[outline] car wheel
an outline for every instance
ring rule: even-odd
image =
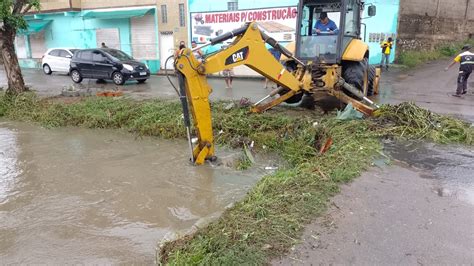
[[[112,77],[114,84],[119,85],[123,85],[125,81],[124,78],[123,74],[119,72],[114,72],[112,75]]]
[[[137,80],[139,84],[145,83],[147,79],[140,79],[138,80]]]
[[[51,75],[52,72],[50,66],[48,64],[44,64],[43,67],[43,72],[47,75]]]
[[[75,83],[79,83],[83,80],[82,76],[78,70],[73,70],[70,72],[71,78]]]

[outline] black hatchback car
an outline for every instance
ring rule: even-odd
[[[80,83],[84,78],[108,80],[112,80],[117,85],[121,85],[128,80],[136,80],[140,83],[144,83],[150,76],[150,71],[147,65],[137,61],[122,51],[108,48],[103,48],[101,49],[86,49],[77,51],[71,60],[70,67],[70,76],[75,83]]]

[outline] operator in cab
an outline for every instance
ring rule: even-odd
[[[321,11],[319,20],[317,21],[313,30],[313,34],[314,33],[318,35],[333,35],[338,33],[338,28],[335,22],[328,18],[328,16],[327,12],[322,12]]]

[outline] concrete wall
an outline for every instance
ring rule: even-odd
[[[119,7],[144,6],[154,5],[158,3],[156,2],[160,2],[162,1],[152,0],[81,0],[81,7],[84,9],[106,8]]]
[[[57,10],[61,10],[70,9],[71,7],[69,0],[42,0],[40,1],[41,7],[41,11]]]
[[[159,0],[161,1],[156,1],[157,5],[157,9],[158,25],[160,32],[173,32],[174,42],[176,49],[179,45],[179,41],[184,41],[188,44],[188,29],[189,23],[188,12],[189,12],[186,0]],[[180,26],[179,19],[179,4],[184,4],[185,8],[185,18],[186,22],[184,27]],[[161,8],[162,4],[167,6],[167,23],[162,23],[162,15]]]
[[[400,0],[400,7],[398,46],[402,50],[433,49],[438,45],[455,41],[462,41],[468,39],[469,37],[474,38],[474,0]]]

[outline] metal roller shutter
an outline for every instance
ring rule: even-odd
[[[42,31],[37,33],[29,35],[30,46],[31,50],[31,57],[35,59],[42,58],[47,49],[46,48],[44,36],[44,32]]]
[[[17,35],[15,41],[15,45],[18,58],[23,59],[27,58],[26,40],[26,36],[24,35]]]
[[[140,17],[131,18],[131,36],[132,52],[132,56],[137,59],[157,59],[157,45],[155,23],[155,16],[151,14]]]
[[[117,28],[102,28],[100,29],[96,29],[96,39],[97,47],[99,48],[101,47],[101,43],[104,42],[105,43],[107,47],[112,48],[119,49],[121,48],[120,43],[120,38],[119,29]]]

